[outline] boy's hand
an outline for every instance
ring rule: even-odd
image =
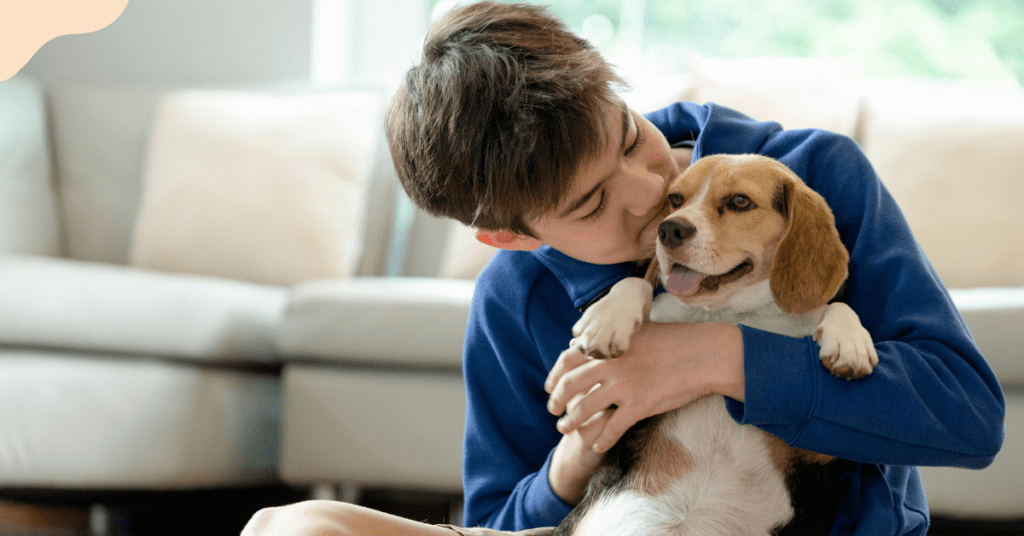
[[[547,378],[545,389],[551,394],[547,409],[554,415],[563,415],[557,426],[562,434],[570,434],[595,415],[613,406],[617,408],[607,419],[592,445],[595,452],[603,453],[610,449],[629,428],[640,420],[678,408],[706,394],[717,393],[742,401],[744,388],[742,335],[738,327],[726,324],[645,323],[634,336],[628,351],[619,358],[599,360],[584,355],[572,347],[562,353]]]
[[[596,452],[593,448],[594,442],[606,425],[614,410],[609,409],[598,413],[581,426],[562,437],[553,454],[548,476],[552,491],[568,504],[576,505],[583,499],[590,478],[603,461],[605,454]]]

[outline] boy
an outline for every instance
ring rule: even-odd
[[[483,3],[456,9],[435,24],[426,40],[423,63],[411,70],[389,107],[386,129],[399,177],[413,201],[425,209],[478,228],[481,241],[502,249],[478,279],[467,332],[464,366],[468,403],[464,466],[465,524],[509,531],[557,525],[584,493],[586,483],[606,452],[632,424],[710,393],[727,395],[732,417],[772,432],[791,445],[852,460],[839,475],[840,499],[832,534],[926,534],[928,512],[916,465],[988,466],[1002,444],[1004,407],[1001,390],[898,210],[855,143],[839,135],[814,130],[784,131],[776,124],[756,122],[720,106],[679,103],[644,117],[627,108],[612,90],[622,84],[598,53],[538,7]],[[834,211],[841,237],[851,254],[849,286],[843,299],[856,311],[876,342],[880,363],[870,377],[850,382],[833,377],[819,363],[816,343],[742,327],[717,324],[644,324],[625,355],[615,360],[592,360],[571,347],[571,328],[585,306],[651,256],[666,184],[695,158],[710,154],[754,152],[781,160],[824,197]],[[421,525],[349,505],[310,502],[258,513],[247,529],[249,534],[302,534],[296,527],[334,529],[339,534],[485,534],[474,530]],[[690,142],[692,150],[671,147],[677,142]]]

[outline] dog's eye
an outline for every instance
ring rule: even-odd
[[[727,203],[728,208],[740,212],[750,210],[756,207],[754,203],[747,197],[743,195],[736,195],[731,197]]]
[[[673,209],[677,209],[683,205],[685,200],[681,194],[673,193],[667,196],[668,202]]]

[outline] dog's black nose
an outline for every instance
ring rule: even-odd
[[[695,232],[695,228],[689,221],[665,220],[659,227],[658,232],[659,240],[663,246],[672,249],[678,247]]]

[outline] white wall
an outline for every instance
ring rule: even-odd
[[[421,59],[423,42],[429,21],[428,0],[348,0],[358,5],[357,16],[359,23],[356,31],[358,36],[355,58],[355,72],[357,80],[389,84],[395,84],[412,65]]]
[[[129,0],[123,14],[108,27],[92,33],[57,37],[43,46],[19,73],[45,83],[76,82],[103,84],[166,85],[239,85],[309,78],[312,35],[312,0]]]
[[[427,0],[129,0],[123,14],[111,25],[93,33],[57,37],[42,47],[19,73],[46,84],[67,82],[78,83],[181,86],[192,85],[240,86],[300,80],[342,85],[350,84],[391,86],[417,58],[428,21]],[[313,63],[324,47],[329,47],[326,63]],[[314,21],[316,12],[338,14],[329,20]]]

